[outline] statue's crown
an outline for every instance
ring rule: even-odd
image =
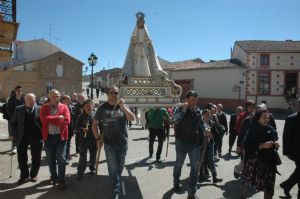
[[[137,20],[138,19],[146,17],[144,16],[146,15],[142,12],[138,12],[136,15]]]

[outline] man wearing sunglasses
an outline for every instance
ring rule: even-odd
[[[107,96],[107,101],[98,108],[93,121],[92,127],[94,135],[97,141],[97,145],[100,149],[104,143],[104,148],[106,155],[108,165],[108,169],[109,175],[112,180],[113,186],[112,194],[112,198],[116,199],[120,198],[121,190],[120,178],[124,167],[125,162],[125,158],[128,147],[128,143],[127,139],[128,137],[126,125],[127,121],[134,121],[134,114],[130,110],[124,103],[123,99],[118,99],[119,89],[115,86],[111,86],[108,92]],[[100,134],[99,136],[98,124],[100,130]]]

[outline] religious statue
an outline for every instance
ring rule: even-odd
[[[123,67],[122,76],[118,84],[120,88],[120,97],[125,100],[128,105],[132,107],[155,107],[153,106],[165,107],[174,106],[180,102],[181,87],[172,80],[168,79],[167,74],[162,68],[157,57],[146,27],[144,19],[145,15],[139,11],[136,15],[137,20],[135,28],[131,37],[126,59]]]
[[[130,44],[128,50],[125,62],[123,68],[123,78],[130,77],[150,77],[154,78],[167,77],[167,73],[163,71],[158,60],[146,27],[144,17],[146,16],[141,11],[136,14],[137,21],[136,25],[130,40]]]

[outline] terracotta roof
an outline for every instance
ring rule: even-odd
[[[300,52],[300,41],[294,41],[290,40],[282,41],[278,41],[260,40],[247,40],[243,41],[236,41],[235,44],[242,48],[245,52]]]
[[[225,60],[213,61],[205,63],[200,63],[192,65],[181,65],[176,68],[171,69],[174,71],[185,70],[205,69],[216,69],[237,68],[244,67],[241,62],[236,59],[228,59],[230,60]]]
[[[161,65],[164,70],[171,70],[179,68],[193,68],[195,66],[199,65],[201,63],[205,63],[200,58],[196,58],[194,59],[181,61],[171,62],[165,60],[159,57],[158,58]]]

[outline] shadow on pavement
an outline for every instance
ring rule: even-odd
[[[242,180],[240,179],[238,180],[234,180],[226,182],[224,185],[220,186],[217,186],[221,189],[224,190],[223,194],[224,198],[229,199],[239,199],[242,192],[243,188]],[[257,193],[257,191],[250,189],[249,191],[248,189],[247,195],[246,193],[247,198],[252,198],[250,197]]]
[[[48,185],[48,181],[42,181],[25,188],[12,189],[15,185],[12,186],[7,184],[5,185],[1,184],[1,191],[3,186],[11,190],[4,190],[1,194],[3,198],[7,198],[25,199],[27,195],[32,197],[35,194],[39,194],[34,198],[43,199],[80,199],[85,198],[90,199],[99,198],[108,199],[112,197],[111,192],[111,182],[109,176],[86,176],[81,180],[76,180],[76,175],[72,175],[66,179],[67,183],[66,182],[67,187],[64,191],[60,190],[57,185],[55,187]],[[132,176],[122,176],[123,197],[121,198],[128,199],[139,199],[143,198],[141,191],[136,178]]]
[[[148,137],[142,137],[140,138],[132,139],[132,141],[141,141],[148,140]]]

